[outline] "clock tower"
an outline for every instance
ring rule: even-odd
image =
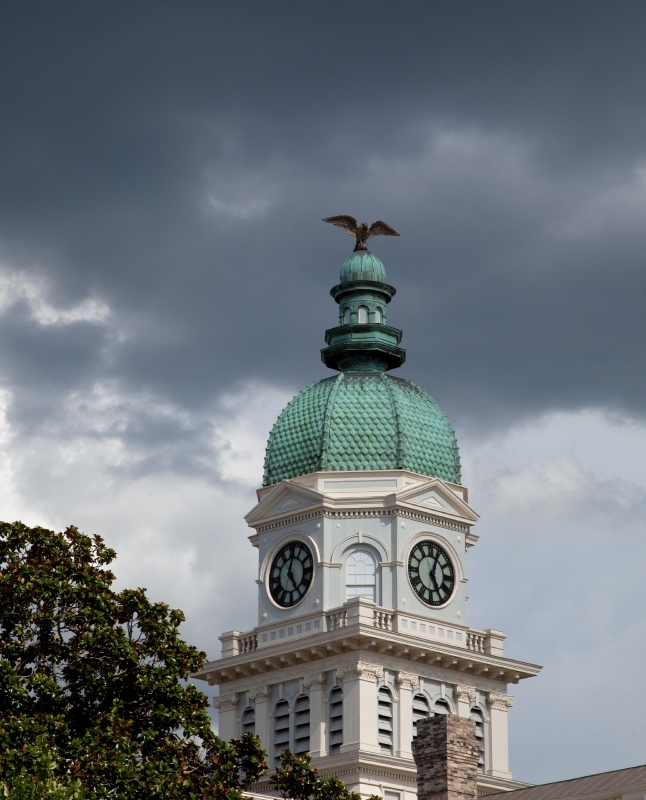
[[[401,331],[387,325],[387,307],[396,290],[387,283],[383,262],[366,249],[354,251],[342,266],[340,283],[330,291],[339,306],[338,325],[328,330],[321,360],[337,373],[304,389],[286,406],[273,427],[267,445],[263,486],[257,491],[258,503],[246,517],[258,555],[258,625],[248,632],[231,631],[221,634],[222,655],[195,676],[221,687],[214,704],[219,710],[220,737],[228,739],[250,731],[259,735],[273,765],[286,747],[298,754],[310,752],[321,775],[337,775],[350,788],[365,795],[377,794],[388,800],[415,800],[416,772],[411,746],[419,720],[448,713],[474,720],[482,747],[478,770],[479,792],[484,795],[523,787],[509,771],[507,717],[513,702],[508,686],[539,673],[540,667],[505,657],[503,633],[495,629],[477,630],[468,625],[466,605],[467,552],[479,539],[473,528],[478,519],[461,479],[459,454],[454,430],[439,405],[418,385],[388,373],[405,362],[405,351],[399,347]],[[260,783],[255,789],[268,793],[270,785]]]

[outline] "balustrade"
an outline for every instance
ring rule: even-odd
[[[374,614],[374,627],[375,627],[381,630],[392,630],[392,626],[393,614],[379,609],[375,607]]]
[[[341,610],[328,614],[327,618],[328,622],[328,630],[333,630],[347,626],[347,612],[345,609],[341,609]]]
[[[485,654],[485,646],[486,634],[477,633],[472,631],[467,633],[466,644],[467,649],[473,652]]]
[[[256,634],[248,634],[238,637],[238,654],[243,654],[257,650],[258,646],[258,639]]]

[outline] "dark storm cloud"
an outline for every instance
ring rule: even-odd
[[[27,331],[5,316],[3,378],[19,397],[34,397],[42,386],[55,396],[104,378],[201,414],[220,392],[241,381],[256,379],[299,388],[325,373],[318,356],[324,329],[335,324],[335,306],[328,294],[352,240],[318,221],[335,212],[384,219],[401,231],[402,239],[374,243],[398,291],[388,321],[403,328],[409,359],[401,373],[433,393],[457,423],[483,428],[549,409],[604,405],[644,415],[644,298],[646,118],[644,98],[646,7],[632,2],[586,2],[223,3],[13,3],[0,11],[0,68],[3,78],[0,136],[0,254],[7,269],[47,276],[50,302],[64,308],[96,295],[112,310],[107,328],[76,322],[62,333]],[[46,403],[23,402],[12,413],[29,425],[46,412]],[[149,436],[172,439],[189,429],[151,426]]]

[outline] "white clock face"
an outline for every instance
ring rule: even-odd
[[[452,595],[455,587],[455,572],[451,561],[445,550],[433,541],[428,540],[417,543],[410,553],[408,564],[408,571],[409,579],[413,589],[419,598],[426,604],[432,606],[442,605],[448,601]]]
[[[269,588],[271,596],[277,604],[283,607],[291,607],[300,601],[306,593],[311,585],[313,574],[313,559],[309,548],[304,544],[298,541],[294,541],[285,545],[274,558],[271,567],[269,581]]]

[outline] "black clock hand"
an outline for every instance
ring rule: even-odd
[[[287,571],[287,575],[288,577],[291,581],[293,586],[293,590],[296,590],[296,583],[291,570],[291,566],[293,562],[293,559],[290,559],[290,564]]]
[[[429,571],[429,577],[434,585],[432,588],[436,591],[440,588],[435,577],[435,571],[439,557],[438,555],[433,563],[431,568]]]

